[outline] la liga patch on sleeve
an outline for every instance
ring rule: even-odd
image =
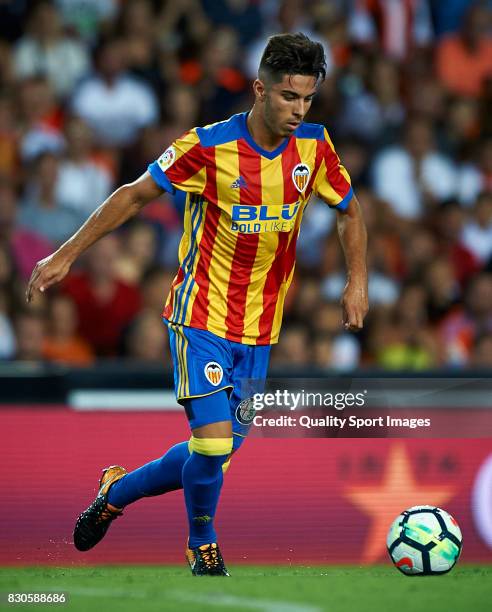
[[[176,160],[176,152],[174,146],[170,146],[161,156],[157,161],[160,168],[165,172]]]

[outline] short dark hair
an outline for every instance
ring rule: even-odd
[[[260,62],[258,74],[261,79],[273,82],[279,82],[285,74],[292,75],[296,74],[314,76],[317,81],[326,79],[326,61],[323,46],[318,42],[312,41],[305,35],[301,33],[272,35],[268,41]]]

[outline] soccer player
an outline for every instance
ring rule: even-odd
[[[180,190],[186,194],[183,236],[179,248],[179,268],[162,314],[169,330],[177,401],[183,405],[191,428],[191,439],[172,446],[164,456],[129,473],[122,467],[114,466],[104,469],[97,498],[78,518],[74,532],[74,544],[81,552],[90,549],[103,538],[111,522],[122,514],[122,508],[141,498],[183,488],[189,524],[189,536],[186,553],[193,575],[228,575],[218,546],[214,520],[223,480],[231,456],[245,439],[252,418],[240,390],[241,379],[265,379],[271,346],[278,339],[285,296],[294,272],[296,242],[303,212],[312,194],[316,194],[337,212],[338,230],[349,274],[342,298],[343,326],[351,330],[361,329],[367,311],[366,234],[364,222],[347,173],[336,154],[325,127],[303,122],[319,83],[325,78],[325,61],[322,46],[301,34],[281,34],[269,38],[253,85],[255,101],[251,110],[212,125],[191,129],[169,147],[136,182],[119,187],[89,218],[83,226],[57,251],[36,265],[27,289],[28,302],[36,290],[43,291],[63,279],[78,256],[94,242],[132,217],[148,202],[164,193]]]

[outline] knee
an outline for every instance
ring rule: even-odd
[[[212,457],[218,457],[229,456],[232,451],[233,445],[233,437],[215,438],[198,438],[192,435],[192,436],[189,442],[189,448],[190,452]]]
[[[189,443],[189,448],[191,453],[190,462],[185,463],[183,470],[186,472],[188,468],[193,470],[198,468],[204,478],[216,478],[218,473],[223,473],[227,470],[229,457],[232,450],[232,438],[197,438],[192,436]]]

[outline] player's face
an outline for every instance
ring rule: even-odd
[[[316,80],[314,76],[298,75],[284,75],[282,81],[272,84],[265,88],[264,95],[264,120],[271,132],[282,137],[287,137],[296,129],[303,120],[309,109],[316,91]]]

